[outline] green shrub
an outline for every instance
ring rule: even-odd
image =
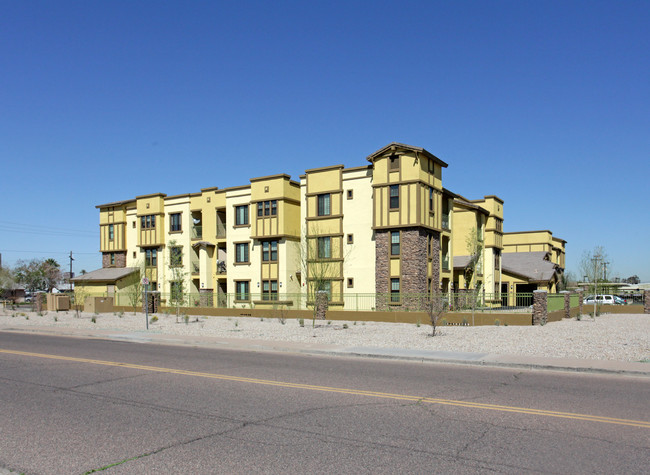
[[[348,329],[348,327],[347,323],[344,323],[343,325],[343,329]]]
[[[300,327],[304,327],[304,318],[300,318],[299,317],[298,322],[300,326]]]

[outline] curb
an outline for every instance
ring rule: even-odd
[[[439,364],[448,364],[491,368],[535,370],[540,371],[556,371],[570,373],[650,377],[650,363],[631,362],[604,360],[575,360],[575,365],[568,362],[563,364],[548,362],[553,358],[539,357],[520,357],[522,359],[542,359],[546,361],[503,361],[519,357],[517,355],[496,355],[484,353],[475,353],[440,351],[356,347],[348,348],[330,348],[326,349],[308,348],[301,344],[293,345],[282,342],[265,340],[258,342],[217,339],[209,340],[193,340],[160,333],[109,332],[102,334],[83,331],[75,332],[67,332],[59,330],[51,331],[43,329],[8,328],[0,330],[12,333],[33,334],[60,337],[98,339],[146,344],[157,344],[175,346],[188,346],[206,348],[215,348],[239,351],[291,353],[307,355],[364,358]],[[607,367],[612,365],[622,367],[618,368]],[[644,367],[634,368],[637,364]]]

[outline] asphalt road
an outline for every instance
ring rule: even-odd
[[[26,474],[80,474],[103,469],[107,473],[463,473],[647,473],[650,462],[650,381],[646,378],[525,371],[377,360],[207,349],[15,334],[0,332],[0,467]]]

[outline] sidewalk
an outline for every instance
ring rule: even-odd
[[[282,352],[314,355],[376,358],[420,362],[473,365],[480,366],[575,372],[650,377],[650,363],[568,358],[555,358],[531,356],[441,351],[413,350],[393,348],[352,347],[317,343],[309,344],[285,341],[275,341],[205,336],[191,336],[166,334],[150,330],[120,332],[114,330],[59,328],[32,326],[31,327],[4,329],[5,332],[30,333],[45,335],[114,340],[141,343],[266,352]]]

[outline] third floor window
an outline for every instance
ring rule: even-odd
[[[249,210],[248,205],[244,205],[240,206],[235,206],[235,225],[249,225]]]
[[[317,199],[317,203],[318,207],[317,212],[318,216],[327,216],[331,214],[330,203],[330,193],[318,195]]]
[[[181,213],[173,213],[171,214],[170,215],[170,232],[180,232],[182,228],[181,227]]]
[[[394,209],[400,208],[399,207],[399,185],[391,185],[390,187],[389,208]]]
[[[141,229],[152,229],[156,227],[156,216],[154,215],[147,215],[145,216],[141,216]]]

